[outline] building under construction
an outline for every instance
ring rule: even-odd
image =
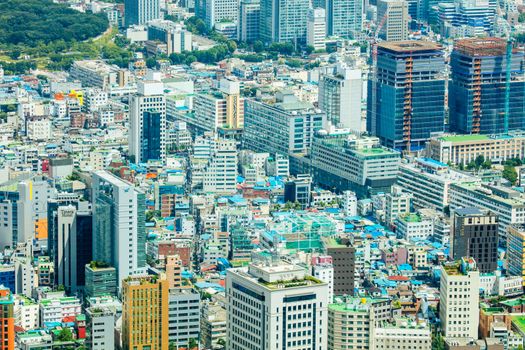
[[[450,60],[451,70],[451,79],[449,83],[449,99],[450,125],[451,131],[468,134],[493,134],[504,133],[510,130],[525,129],[525,101],[524,50],[520,49],[507,47],[508,43],[505,39],[497,38],[470,38],[456,41]],[[507,57],[511,58],[508,65]]]
[[[406,151],[414,150],[423,146],[433,132],[440,132],[444,131],[445,111],[445,80],[444,76],[445,66],[444,55],[441,47],[435,43],[424,41],[399,41],[395,42],[383,42],[377,45],[377,74],[371,76],[368,86],[368,107],[367,128],[370,133],[379,137],[385,146]]]

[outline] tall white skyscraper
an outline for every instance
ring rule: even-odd
[[[326,29],[326,14],[324,8],[318,8],[312,9],[312,8],[308,10],[307,23],[307,45],[313,46],[315,50],[321,50],[325,49]]]
[[[451,263],[447,263],[441,266],[440,295],[440,307],[439,316],[443,333],[446,338],[469,338],[478,339],[479,313],[479,299],[480,273],[473,258],[465,257],[459,261]]]
[[[327,114],[327,120],[333,126],[347,128],[359,132],[362,130],[361,111],[362,85],[362,73],[360,69],[352,69],[343,63],[338,63],[331,74],[324,74],[320,77],[319,86],[319,107]]]
[[[138,90],[136,94],[132,96],[130,100],[129,115],[130,125],[128,139],[129,137],[129,154],[135,157],[135,163],[146,162],[150,159],[160,159],[164,161],[166,156],[166,102],[164,94],[164,86],[161,81],[143,81],[138,83]]]
[[[93,224],[93,260],[106,262],[117,269],[118,284],[120,288],[123,279],[132,274],[143,272],[146,262],[145,245],[146,241],[145,222],[145,194],[130,183],[106,171],[95,171],[92,176]]]
[[[328,285],[315,278],[307,276],[306,271],[301,267],[282,262],[266,263],[255,262],[244,268],[229,269],[226,278],[226,291],[228,302],[227,338],[229,350],[257,349],[288,350],[302,349],[319,350],[327,348],[327,327]]]
[[[205,192],[216,193],[236,193],[237,167],[238,162],[236,144],[235,140],[219,139],[213,142],[214,147],[213,148],[208,162],[205,168],[203,178],[203,189]]]

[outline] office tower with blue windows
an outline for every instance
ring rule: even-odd
[[[141,148],[142,158],[145,160],[157,160],[161,159],[161,136],[162,132],[161,127],[161,122],[162,118],[161,113],[155,110],[149,110],[144,112],[143,117],[143,126]]]
[[[378,45],[376,67],[377,72],[368,83],[368,103],[367,130],[373,135],[378,136],[385,146],[402,150],[412,150],[423,146],[433,132],[440,132],[444,131],[445,113],[445,81],[444,77],[445,63],[443,49],[438,45],[430,42],[420,41],[400,41],[398,42],[383,42]]]
[[[260,5],[260,30],[259,32],[261,40],[268,42],[291,42],[295,44],[306,43],[307,23],[307,16],[310,5],[310,0],[261,0]]]
[[[451,72],[451,79],[449,83],[449,94],[450,126],[452,131],[469,134],[496,134],[525,128],[525,93],[524,54],[523,49],[513,49],[509,66],[507,63],[507,41],[499,38],[473,38],[456,41],[450,60]],[[509,100],[507,121],[509,126],[505,128],[505,106],[507,95]],[[510,71],[509,92],[506,95],[507,73],[507,67]]]
[[[125,0],[124,5],[124,21],[126,27],[133,25],[142,25],[152,20],[159,19],[161,18],[160,7],[160,0]]]

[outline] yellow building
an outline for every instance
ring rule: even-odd
[[[525,286],[525,225],[510,225],[507,229],[507,268],[509,275],[514,276],[523,276],[523,286]]]
[[[122,342],[124,350],[168,350],[169,343],[168,334],[168,306],[169,300],[168,296],[169,286],[167,280],[160,280],[153,276],[139,276],[135,277],[129,277],[124,280],[122,288]]]

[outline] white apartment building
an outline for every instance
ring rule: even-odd
[[[399,186],[395,185],[391,187],[391,192],[385,195],[385,221],[387,225],[392,225],[395,221],[399,215],[401,215],[409,213],[411,209],[412,194],[403,191],[403,189]]]
[[[39,305],[33,300],[21,295],[14,295],[14,309],[15,325],[21,327],[25,330],[30,330],[38,328],[40,326],[39,317],[40,316],[39,309]]]
[[[441,266],[440,295],[440,305],[439,316],[443,333],[446,338],[478,338],[479,314],[479,300],[480,274],[477,268],[474,259],[468,257],[452,263],[447,263]]]
[[[162,82],[156,81],[143,81],[138,83],[138,92],[130,98],[129,117],[129,154],[135,156],[135,163],[148,160],[143,158],[147,155],[148,149],[144,149],[145,141],[149,133],[145,132],[144,117],[145,111],[158,112],[160,118],[158,122],[160,125],[160,156],[161,160],[165,161],[166,153],[166,136],[167,132],[166,123],[166,102],[164,94],[164,86]]]
[[[431,350],[432,346],[432,342],[431,331],[428,323],[424,322],[419,323],[413,320],[400,318],[395,320],[395,323],[391,324],[385,322],[374,329],[373,333],[371,350],[396,350],[400,349],[423,350]]]
[[[96,306],[87,308],[86,311],[88,322],[90,329],[88,341],[91,349],[96,350],[103,350],[112,349],[115,343],[114,339],[115,317],[115,312],[107,307]]]
[[[240,350],[251,349],[296,350],[300,349],[323,350],[327,348],[327,326],[328,288],[327,284],[307,275],[305,270],[301,267],[282,262],[272,263],[261,263],[257,262],[249,265],[249,267],[229,269],[226,278],[226,293],[228,301],[227,310],[228,317],[227,324],[227,335],[229,350]]]
[[[26,130],[28,139],[35,141],[46,141],[52,137],[52,131],[51,120],[47,117],[40,116],[42,117],[32,117],[26,121],[27,125],[27,129]]]
[[[344,191],[343,194],[343,210],[345,215],[348,216],[357,216],[357,197],[355,193],[351,191]]]
[[[79,80],[83,86],[96,87],[106,90],[110,85],[117,84],[118,80],[118,70],[116,66],[111,66],[100,60],[84,60],[80,61],[74,61],[74,62],[70,70],[70,80]]]
[[[431,237],[433,233],[434,226],[433,221],[423,218],[418,214],[405,214],[398,217],[396,221],[396,231],[398,237],[410,241],[425,240]]]
[[[325,9],[321,8],[309,8],[307,16],[307,34],[306,32],[307,45],[313,46],[315,50],[325,50],[325,40],[327,35],[326,26],[326,14]]]
[[[235,140],[225,139],[219,139],[214,142],[215,146],[213,150],[207,165],[204,170],[203,179],[203,191],[210,193],[232,193],[236,192],[237,171],[237,150]]]
[[[450,198],[449,189],[452,184],[467,183],[480,183],[479,179],[451,169],[445,164],[426,158],[417,158],[414,163],[400,163],[397,183],[404,191],[413,194],[413,205],[418,208],[431,208],[441,211],[449,204]]]
[[[332,262],[332,256],[320,256],[322,257],[312,258],[312,276],[317,278],[322,281],[328,284],[329,291],[328,294],[328,299],[330,303],[333,302],[334,294],[333,290],[334,280],[334,268]]]
[[[73,316],[78,316],[82,312],[81,308],[81,304],[79,299],[75,297],[58,297],[60,298],[47,299],[43,299],[39,301],[40,309],[40,326],[44,327],[47,322],[62,322],[64,317]]]

